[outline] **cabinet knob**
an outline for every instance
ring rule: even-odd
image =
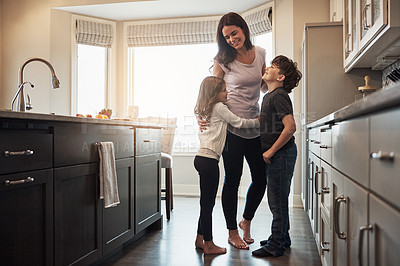
[[[395,153],[394,152],[390,152],[378,151],[379,152],[374,152],[370,154],[371,159],[375,159],[389,161],[394,161],[395,155]]]

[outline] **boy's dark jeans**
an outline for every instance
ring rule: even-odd
[[[274,256],[282,256],[285,250],[285,246],[290,246],[291,242],[289,235],[289,224],[288,201],[292,177],[297,156],[297,148],[295,144],[284,150],[280,150],[271,158],[271,164],[267,164],[266,170],[267,180],[267,192],[269,207],[273,215],[273,219],[271,229],[271,234],[266,245],[262,248]]]

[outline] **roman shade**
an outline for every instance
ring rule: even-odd
[[[216,42],[216,32],[220,16],[217,16],[207,20],[189,20],[185,21],[179,20],[169,20],[157,23],[146,23],[140,22],[127,26],[127,41],[129,47],[160,46],[167,45],[182,45],[187,44],[210,43]],[[272,8],[270,7],[266,7],[252,10],[246,12],[243,17],[248,24],[250,30],[251,36],[255,36],[272,31],[272,28],[270,19]]]
[[[113,39],[113,34],[112,25],[108,24],[82,20],[76,19],[76,40],[78,44],[82,44],[95,46],[106,47],[111,47]]]

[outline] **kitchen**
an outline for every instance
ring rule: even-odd
[[[43,113],[53,113],[63,115],[75,115],[71,111],[71,93],[69,89],[72,83],[71,76],[71,43],[69,34],[62,34],[60,29],[69,28],[68,12],[52,9],[53,7],[72,6],[79,6],[81,1],[18,1],[18,4],[13,1],[1,0],[1,7],[1,80],[0,101],[1,109],[9,109],[11,101],[16,91],[18,76],[18,69],[23,61],[29,57],[36,56],[49,59],[52,63],[61,82],[61,89],[55,90],[47,89],[49,80],[48,71],[39,67],[30,69],[26,76],[30,80],[34,79],[37,87],[42,87],[31,93],[35,106],[34,112]],[[329,22],[336,11],[335,21],[340,21],[344,14],[344,1],[283,0],[274,2],[274,44],[275,54],[285,54],[298,62],[302,62],[302,46],[304,27],[305,23]],[[191,168],[193,156],[176,156],[174,164],[176,169],[174,173],[174,188],[176,193],[184,195],[184,175],[191,175],[196,176],[196,172]],[[302,173],[305,163],[302,168],[299,162],[296,167],[291,196],[292,206],[302,206]],[[127,101],[122,89],[114,91],[113,100],[110,105],[117,117],[127,117]],[[299,87],[293,94],[295,113],[299,114],[296,120],[300,123],[302,108],[302,91]],[[115,88],[124,88],[123,72],[118,62],[123,62],[123,53],[116,55],[118,74],[116,81]],[[125,2],[131,1],[113,1],[91,0],[84,3],[94,5]],[[122,33],[122,22],[117,22],[116,31]],[[296,136],[297,140],[302,139],[301,133],[299,129]],[[364,85],[362,79],[355,87]],[[243,181],[251,179],[247,176],[243,177]],[[383,1],[393,3],[398,3],[398,1]],[[383,87],[381,83],[373,86]],[[242,186],[249,186],[245,182]],[[298,162],[302,161],[299,156]]]

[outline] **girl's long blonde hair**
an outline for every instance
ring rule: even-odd
[[[215,104],[218,102],[218,93],[223,89],[225,85],[225,81],[221,78],[213,76],[208,76],[201,83],[199,92],[196,105],[194,109],[194,113],[199,116],[200,116],[204,119],[209,120],[211,117],[211,113]]]

